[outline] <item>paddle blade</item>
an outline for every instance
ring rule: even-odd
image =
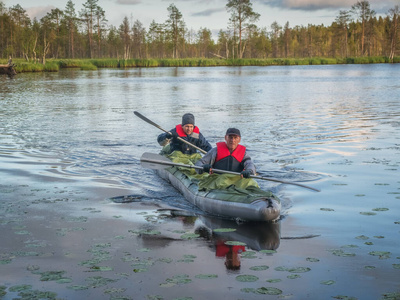
[[[140,161],[143,168],[153,169],[158,170],[165,169],[172,166],[172,162],[167,158],[161,155],[153,153],[144,153],[141,158]]]

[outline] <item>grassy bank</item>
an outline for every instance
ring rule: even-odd
[[[16,70],[18,73],[25,72],[56,72],[64,68],[78,68],[82,70],[95,70],[99,68],[133,68],[166,67],[200,67],[223,66],[276,66],[299,65],[319,65],[342,64],[363,64],[386,63],[390,62],[388,57],[359,57],[337,58],[279,58],[257,59],[218,59],[196,58],[174,59],[129,59],[125,60],[121,59],[50,59],[44,64],[28,62],[22,59],[16,59],[13,61],[16,65]],[[394,57],[394,63],[400,63],[400,57]],[[6,64],[7,60],[0,60],[0,64]]]

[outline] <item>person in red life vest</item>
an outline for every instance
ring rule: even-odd
[[[239,129],[234,128],[230,128],[226,131],[225,142],[219,142],[216,147],[212,149],[198,161],[196,163],[197,166],[202,166],[204,170],[200,170],[199,173],[205,172],[212,173],[212,168],[236,172],[241,173],[242,178],[250,178],[250,176],[256,174],[256,168],[246,150],[245,146],[239,144],[241,140],[241,135]]]
[[[171,153],[174,151],[180,151],[184,154],[193,154],[197,152],[197,150],[189,145],[179,140],[178,137],[179,137],[202,149],[207,152],[212,149],[212,147],[202,134],[197,126],[195,126],[195,120],[194,115],[190,113],[187,113],[182,116],[182,123],[177,125],[167,133],[160,134],[157,139],[158,143],[162,146],[164,146],[170,143],[170,149]]]

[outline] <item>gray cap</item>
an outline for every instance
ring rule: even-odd
[[[191,124],[195,125],[195,119],[194,115],[190,113],[187,113],[182,116],[182,125]]]

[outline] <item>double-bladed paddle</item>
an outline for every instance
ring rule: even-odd
[[[179,167],[190,168],[201,170],[204,167],[187,164],[177,163],[173,162],[166,157],[158,154],[150,153],[144,153],[140,160],[141,164],[144,168],[157,169],[164,169],[173,166]],[[297,183],[284,181],[272,178],[262,177],[263,176],[250,175],[251,178],[277,182],[285,184],[295,185],[301,187],[309,189],[320,192],[318,189]],[[211,169],[215,173],[229,174],[236,175],[240,175],[240,173],[236,172],[229,171],[216,169]]]
[[[134,114],[146,122],[154,126],[167,133],[170,133],[157,124],[152,121],[138,112],[136,111],[134,111]],[[200,151],[201,153],[205,154],[208,153],[204,150],[200,148],[185,140],[178,136],[177,139]]]

